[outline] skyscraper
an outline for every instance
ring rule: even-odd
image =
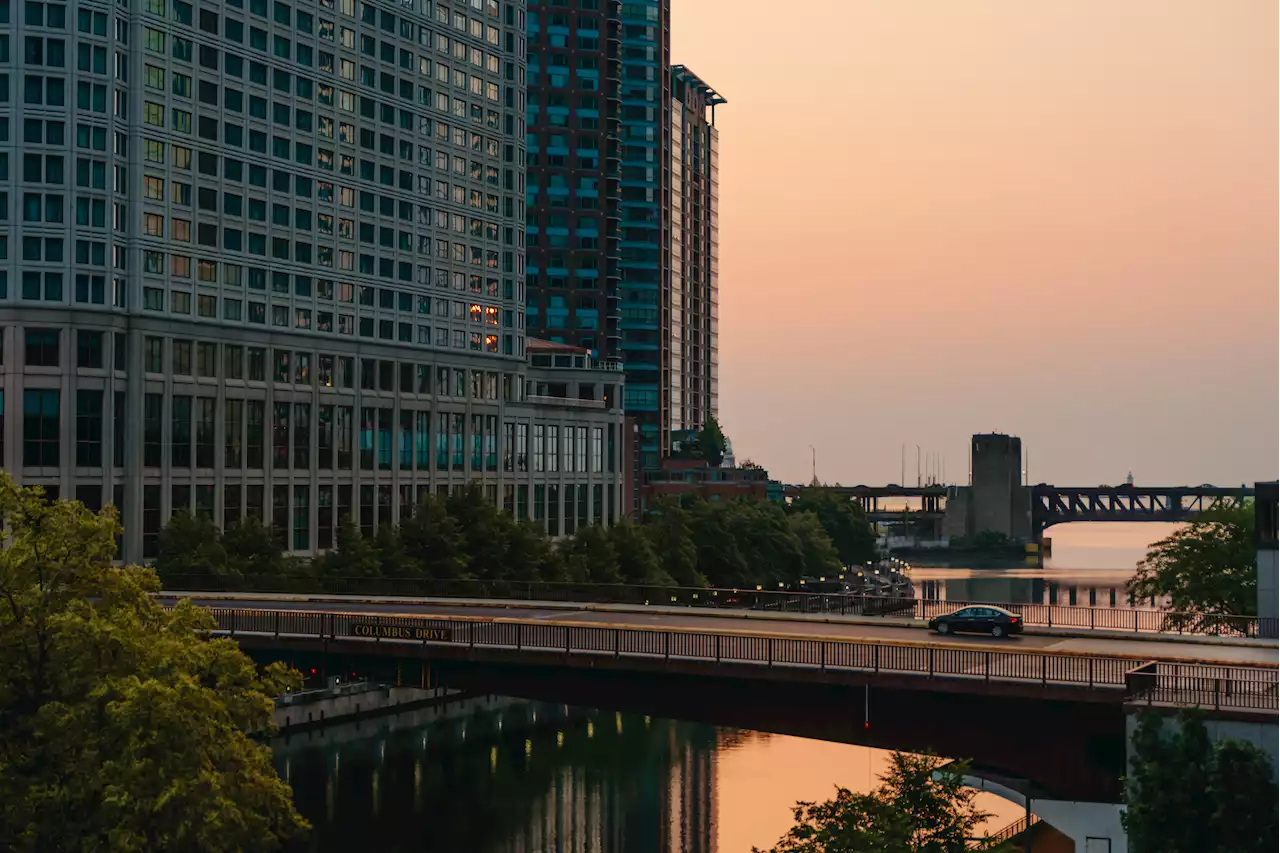
[[[621,30],[621,114],[620,289],[622,312],[622,358],[628,380],[624,408],[639,426],[641,467],[654,467],[670,445],[670,299],[668,285],[670,256],[667,238],[670,211],[667,201],[667,162],[670,139],[670,78],[668,72],[670,44],[670,0],[638,0],[622,5]]]
[[[584,353],[526,346],[524,314],[525,3],[521,0],[270,0],[141,0],[134,4],[0,2],[5,61],[0,76],[0,468],[63,497],[121,508],[126,560],[154,556],[158,532],[171,513],[190,509],[226,526],[250,514],[274,525],[293,552],[329,548],[343,515],[368,533],[409,513],[419,498],[478,481],[491,500],[558,533],[621,513],[621,373],[597,369]]]
[[[684,67],[669,68],[670,0],[641,0],[623,5],[613,0],[533,0],[529,16],[528,197],[528,323],[542,337],[586,347],[624,365],[626,376],[625,410],[639,427],[641,467],[654,468],[673,440],[703,425],[716,408],[716,134],[712,112],[723,99]]]
[[[702,427],[718,410],[718,135],[714,122],[715,107],[726,100],[682,64],[671,68],[670,221],[670,383],[670,428],[673,434]]]

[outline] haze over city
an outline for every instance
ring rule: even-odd
[[[965,482],[970,432],[1001,431],[1020,435],[1029,450],[1030,482],[1119,483],[1131,469],[1140,484],[1249,483],[1277,476],[1277,7],[1266,0],[1219,3],[1191,0],[906,3],[821,0],[789,8],[759,0],[685,0],[673,4],[672,61],[687,64],[729,100],[715,114],[721,135],[720,240],[721,419],[740,459],[752,458],[785,482],[808,481],[814,444],[819,478],[848,484],[898,482],[902,442],[907,442],[906,480],[915,483],[915,445],[945,455],[947,480]]]

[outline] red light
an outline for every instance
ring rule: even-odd
[[[315,673],[316,675],[316,670],[317,669],[313,668],[310,670],[310,674],[314,675]]]
[[[869,729],[869,721],[865,721],[867,722],[864,722],[864,727],[865,729]]]

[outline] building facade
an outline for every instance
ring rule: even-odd
[[[528,20],[529,45],[527,127],[527,320],[529,328],[545,339],[584,347],[609,363],[620,361],[620,251],[619,247],[621,66],[619,45],[620,7],[618,0],[566,3],[532,0]]]
[[[494,502],[563,530],[565,517],[607,520],[621,512],[621,375],[579,362],[576,399],[535,393],[545,369],[531,365],[524,330],[525,5],[517,0],[270,2],[144,0],[133,8],[85,1],[0,5],[6,50],[0,76],[0,459],[18,480],[91,505],[113,502],[122,512],[125,560],[151,556],[163,521],[182,508],[206,514],[224,526],[252,513],[281,529],[291,549],[303,553],[332,546],[339,519],[348,515],[367,532],[403,516],[421,496],[478,480]],[[545,438],[541,457],[532,451],[540,426]]]
[[[583,346],[624,365],[627,383],[625,409],[637,426],[642,468],[654,468],[673,443],[704,424],[717,409],[718,142],[713,108],[724,100],[684,66],[670,67],[670,0],[532,0],[529,10],[528,195],[528,320],[531,331],[547,339]]]
[[[715,107],[726,100],[683,65],[671,68],[671,130],[669,184],[670,211],[669,332],[670,367],[669,371],[670,429],[673,435],[687,435],[718,414],[718,135],[714,122]]]

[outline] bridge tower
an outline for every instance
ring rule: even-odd
[[[1022,482],[1022,447],[1020,438],[997,433],[973,435],[971,441],[971,457],[970,524],[966,525],[970,535],[988,531],[1002,533],[1012,539],[1024,541],[1030,538],[1030,503],[1027,491]]]

